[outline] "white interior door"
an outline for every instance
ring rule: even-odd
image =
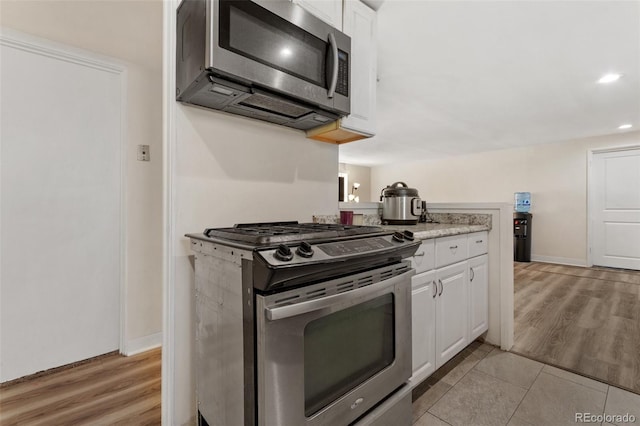
[[[592,161],[592,180],[590,188],[592,232],[591,245],[592,263],[596,265],[640,270],[640,149],[631,149],[610,152],[594,153]]]
[[[0,381],[5,381],[119,349],[120,339],[121,227],[121,115],[122,73],[99,66],[95,61],[84,62],[81,57],[0,36],[0,82],[2,90],[0,109],[1,172],[0,331]]]

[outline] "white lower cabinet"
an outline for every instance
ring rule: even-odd
[[[435,305],[437,293],[435,278],[436,274],[434,270],[416,275],[412,279],[412,372],[413,370],[412,380],[419,382],[430,375],[435,371],[435,357],[436,353],[435,348],[435,320],[436,310]]]
[[[469,292],[467,282],[467,261],[416,275],[412,278],[412,350],[413,382],[420,382],[458,353],[469,343],[468,314],[468,302]]]
[[[488,255],[485,254],[468,260],[469,284],[469,319],[470,341],[474,340],[488,329]]]
[[[441,366],[463,349],[469,342],[468,319],[468,308],[467,263],[466,261],[436,270],[436,282],[438,286],[438,291],[436,301],[436,369]]]
[[[483,232],[461,236],[440,238],[433,240],[425,240],[412,259],[412,264],[417,273],[412,279],[412,371],[411,384],[417,385],[461,351],[471,342],[488,330],[488,259],[486,243],[487,233]],[[474,255],[471,259],[467,259],[467,239]]]

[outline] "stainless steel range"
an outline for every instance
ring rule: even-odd
[[[406,383],[411,374],[411,277],[415,273],[406,259],[414,254],[418,246],[410,232],[390,233],[374,227],[288,222],[237,225],[232,228],[207,229],[203,234],[189,234],[195,258],[197,385],[198,417],[200,425],[298,426],[303,425],[411,425],[411,393]]]

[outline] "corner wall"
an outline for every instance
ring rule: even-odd
[[[172,188],[174,195],[172,214],[175,221],[175,230],[173,244],[175,268],[171,286],[174,299],[174,344],[164,351],[173,351],[175,368],[171,379],[163,377],[163,386],[173,386],[175,408],[173,420],[167,420],[167,424],[184,424],[190,422],[195,412],[195,375],[193,338],[195,334],[194,289],[194,259],[186,233],[199,233],[209,227],[227,227],[239,223],[297,220],[301,222],[310,222],[313,214],[337,214],[337,201],[338,147],[334,145],[308,140],[302,132],[219,112],[181,105],[176,106],[176,126],[175,165]]]
[[[372,187],[376,188],[401,179],[419,190],[421,198],[429,203],[476,202],[504,202],[513,204],[513,192],[528,191],[532,193],[532,258],[536,260],[579,265],[587,265],[587,152],[592,149],[628,146],[640,144],[640,131],[620,134],[581,139],[514,149],[487,152],[439,160],[403,163],[402,167],[388,165],[372,167]]]

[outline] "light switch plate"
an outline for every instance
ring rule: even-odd
[[[150,161],[150,156],[149,145],[138,145],[137,160],[140,161]]]

